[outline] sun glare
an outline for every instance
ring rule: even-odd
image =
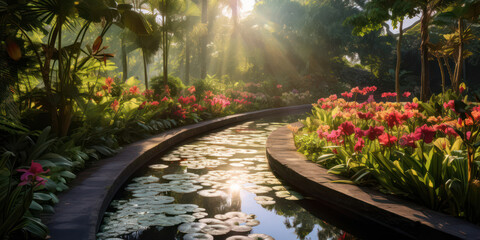
[[[252,11],[253,10],[256,3],[255,0],[239,0],[239,16],[240,18],[244,18],[248,16]],[[226,7],[223,11],[223,14],[228,17],[231,17],[232,15],[231,10],[227,8]]]
[[[255,5],[255,0],[240,0],[241,4],[240,11],[240,15],[241,17],[245,17],[250,14],[253,9]]]

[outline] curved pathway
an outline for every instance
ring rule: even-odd
[[[171,147],[191,137],[238,122],[278,114],[288,114],[308,112],[311,108],[311,104],[298,106],[270,109],[232,115],[174,129],[124,147],[119,154],[107,159],[102,159],[78,174],[76,179],[71,184],[71,189],[59,196],[60,201],[55,207],[55,213],[46,220],[50,231],[50,235],[53,240],[60,239],[78,240],[96,239],[95,235],[100,224],[104,213],[110,202],[118,190],[137,170],[154,157],[162,153]]]

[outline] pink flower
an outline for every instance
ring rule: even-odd
[[[415,133],[411,133],[406,135],[405,135],[401,137],[400,142],[401,145],[404,146],[409,146],[413,148],[416,148],[416,146],[415,142],[419,140],[421,136],[419,134]]]
[[[391,129],[394,125],[395,126],[401,125],[403,121],[401,120],[402,118],[402,114],[395,110],[396,111],[391,111],[386,117],[387,124]]]
[[[145,108],[145,107],[147,103],[145,100],[139,107],[138,109],[140,110]]]
[[[397,141],[397,138],[394,136],[392,136],[387,133],[384,133],[378,137],[379,143],[384,146],[389,147],[393,146]]]
[[[283,87],[281,86],[283,85],[279,84],[276,86],[278,90],[279,89]]]
[[[331,95],[330,94],[329,98],[332,102],[333,101],[337,100],[337,95],[335,94]]]
[[[381,94],[382,99],[383,98],[392,97],[396,97],[397,95],[397,93],[393,92],[385,92]]]
[[[424,124],[423,126],[416,129],[415,132],[419,137],[419,138],[424,140],[425,143],[431,143],[433,140],[436,133],[436,131],[435,129]]]
[[[365,140],[364,142],[363,138],[358,138],[357,142],[354,147],[354,150],[358,152],[361,152],[365,144]]]
[[[369,103],[375,102],[374,96],[372,95],[371,94],[367,100],[368,104]]]
[[[419,104],[417,103],[411,102],[407,102],[409,103],[406,103],[404,107],[406,109],[404,110],[409,110],[418,109]]]
[[[354,133],[355,131],[355,125],[350,121],[346,121],[340,125],[338,129],[342,131],[340,132],[344,135],[348,136]]]
[[[192,94],[196,91],[195,86],[192,86],[188,88],[188,89],[186,90]]]
[[[361,112],[357,112],[358,117],[361,119],[367,120],[372,119],[374,115],[370,112],[365,113]]]
[[[130,88],[129,91],[131,94],[135,95],[140,93],[140,91],[138,87],[136,86],[134,86]]]
[[[163,101],[168,101],[168,98],[166,96],[160,101],[165,102]]]
[[[155,106],[159,105],[159,102],[157,101],[153,101],[149,103],[150,105]]]
[[[341,94],[342,97],[347,98],[352,98],[353,97],[353,93],[349,92],[351,93],[347,92],[345,92]]]
[[[447,104],[446,102],[444,103],[443,104],[444,108],[447,110],[449,109],[453,111],[454,113],[455,111],[455,105],[454,100],[450,100]]]
[[[383,126],[375,127],[370,126],[368,130],[367,129],[365,133],[369,140],[373,141],[374,140],[384,133],[384,128]]]
[[[407,97],[408,98],[411,94],[411,93],[407,91],[402,94],[403,97]]]
[[[22,181],[18,184],[21,186],[29,184],[35,184],[35,186],[44,185],[46,185],[45,184],[47,180],[39,176],[39,175],[44,174],[49,172],[49,169],[45,171],[43,169],[41,164],[37,163],[36,163],[32,161],[31,165],[29,169],[17,169],[18,172],[25,172],[21,175],[20,180]]]
[[[331,133],[326,136],[327,140],[333,143],[338,144],[339,144],[339,142],[338,138],[340,137],[341,133],[341,131],[339,130],[333,130]]]
[[[356,129],[355,127],[355,137],[357,138],[361,138],[365,136],[366,136],[366,131],[363,130],[357,127]]]

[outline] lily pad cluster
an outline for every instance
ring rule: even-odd
[[[202,199],[218,198],[229,199],[231,191],[246,191],[256,195],[255,200],[258,204],[265,206],[276,204],[275,198],[282,198],[288,200],[297,200],[302,199],[300,194],[290,190],[279,181],[269,169],[265,156],[262,154],[268,134],[279,126],[266,123],[257,123],[257,126],[268,130],[259,130],[251,129],[251,123],[245,123],[232,128],[202,137],[196,142],[177,147],[161,158],[161,162],[149,166],[148,175],[134,178],[125,188],[127,195],[132,197],[128,200],[114,200],[111,204],[112,212],[106,212],[103,224],[97,236],[100,239],[122,237],[154,227],[177,227],[178,233],[184,239],[213,239],[217,235],[230,240],[239,239],[274,239],[266,234],[252,233],[252,228],[260,224],[254,215],[241,212],[227,212],[223,214],[209,215],[204,208],[195,204],[182,204],[178,203],[185,194],[195,194]]]

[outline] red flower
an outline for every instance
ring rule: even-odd
[[[147,102],[145,100],[139,107],[138,109],[140,110],[145,108]]]
[[[281,86],[283,85],[279,84],[276,86],[278,90],[279,89],[283,87]]]
[[[110,85],[114,84],[114,80],[112,78],[108,77],[107,77],[105,81],[105,84],[108,86],[112,86]]]
[[[406,109],[404,110],[409,110],[418,109],[419,104],[418,103],[410,102],[408,103],[406,103],[404,107]]]
[[[357,112],[358,117],[361,119],[363,119],[368,120],[373,118],[373,116],[375,115],[370,112],[365,113],[361,112]]]
[[[340,125],[338,129],[341,130],[341,133],[348,136],[354,133],[355,131],[355,127],[351,121],[346,121]]]
[[[351,93],[361,93],[360,89],[358,88],[360,87],[356,87],[351,89]]]
[[[338,144],[339,144],[339,142],[338,138],[340,137],[341,133],[341,131],[339,130],[333,130],[331,133],[326,136],[328,142],[329,141],[333,143]]]
[[[403,121],[405,121],[413,117],[414,115],[415,114],[411,111],[405,111],[401,116],[400,120],[401,119]]]
[[[354,147],[354,150],[358,152],[361,152],[365,144],[365,140],[364,142],[363,138],[358,138],[357,142]]]
[[[433,140],[436,133],[436,131],[434,128],[430,127],[425,124],[421,127],[420,127],[415,130],[415,134],[418,134],[419,137],[424,140],[425,143],[431,143]]]
[[[192,94],[196,91],[195,86],[192,86],[188,88],[188,89],[186,90]]]
[[[378,137],[379,143],[384,146],[389,147],[393,146],[397,141],[398,139],[394,136],[392,136],[387,133],[384,133]]]
[[[118,111],[119,106],[119,102],[115,99],[113,103],[112,102],[111,107],[115,112]]]
[[[36,163],[32,161],[31,165],[29,169],[17,169],[18,172],[25,172],[21,175],[20,180],[22,181],[18,184],[21,186],[29,184],[35,184],[35,186],[41,185],[45,185],[45,184],[47,180],[39,176],[39,175],[50,172],[49,171],[49,169],[45,171],[43,169],[41,164],[37,163]]]
[[[155,106],[159,105],[159,102],[157,101],[153,101],[149,103],[150,105]]]
[[[465,88],[462,86],[460,86],[459,89],[460,94],[462,94],[464,92]]]
[[[347,92],[345,92],[341,94],[342,96],[343,97],[348,98],[352,98],[353,97],[353,93],[349,92],[351,93]]]
[[[403,97],[407,97],[408,98],[411,94],[411,93],[407,91],[403,93],[403,95],[402,93]]]
[[[413,148],[416,148],[416,146],[415,142],[419,140],[421,136],[417,133],[412,133],[405,135],[401,137],[400,142],[401,145],[404,146],[409,146]]]
[[[335,94],[331,95],[330,94],[329,98],[332,102],[333,101],[337,100],[337,95]]]
[[[378,137],[384,133],[384,127],[382,126],[378,127],[374,127],[370,126],[368,130],[365,131],[366,135],[369,139],[369,140],[373,141],[374,140]]]
[[[136,86],[134,86],[130,88],[129,91],[131,94],[135,95],[140,93],[140,91],[138,87]]]
[[[355,136],[356,138],[360,138],[366,136],[366,131],[363,130],[357,127],[356,129],[355,127]]]
[[[447,110],[449,109],[455,112],[455,105],[454,100],[450,100],[447,104],[446,102],[444,103],[443,104],[444,108]]]
[[[387,124],[391,129],[394,125],[395,126],[401,125],[403,121],[402,120],[402,116],[399,112],[395,110],[396,111],[391,111],[386,117]]]

